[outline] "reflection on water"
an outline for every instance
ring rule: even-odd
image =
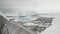
[[[19,23],[18,24],[23,26],[25,28],[37,33],[41,33],[42,32],[47,28],[50,26],[51,26],[51,25],[53,18],[53,17],[45,15],[43,15],[43,16],[39,14],[37,14],[31,15],[33,14],[26,16],[19,16],[21,15],[17,16],[13,16],[9,15],[8,17],[6,16],[8,18],[12,18],[8,20],[12,21],[10,22],[13,23],[17,23],[15,24]],[[9,31],[6,24],[0,26],[2,26],[2,30],[1,28],[3,34],[5,34],[3,33],[9,34]]]
[[[19,24],[32,31],[38,33],[36,32],[40,33],[44,31],[44,30],[50,26],[51,26],[52,20],[53,22],[53,17],[48,17],[44,16],[46,17],[40,16],[34,16],[36,17],[29,16],[26,16],[18,18],[14,20],[11,21],[14,22],[19,23]]]

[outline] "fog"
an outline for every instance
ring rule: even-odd
[[[60,20],[60,15],[59,14],[55,14],[56,13],[60,13],[60,0],[0,0],[0,9],[6,9],[9,11],[11,10],[8,10],[9,9],[10,9],[14,10],[16,15],[16,12],[21,12],[22,15],[23,13],[23,15],[31,11],[33,12],[40,13],[52,13],[53,14],[54,13],[54,15],[53,15],[56,19],[53,20],[52,24],[53,25],[48,28],[42,33],[40,34],[60,34],[60,22],[59,24]],[[15,11],[15,10],[16,10],[17,11]],[[2,11],[1,10],[1,12],[2,12]],[[5,12],[6,12],[6,11],[5,10]],[[13,12],[14,11],[12,11],[12,12]]]
[[[29,11],[34,11],[40,13],[60,13],[60,1],[59,3],[60,0],[0,0],[0,8],[11,9],[16,9],[16,10],[24,12]]]

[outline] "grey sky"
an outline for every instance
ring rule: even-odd
[[[31,10],[34,11],[38,11],[40,13],[53,13],[51,12],[55,13],[58,12],[59,14],[60,10],[60,0],[0,0],[0,8],[5,8],[14,9],[18,9],[18,11],[24,11],[22,12]]]

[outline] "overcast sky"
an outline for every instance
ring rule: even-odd
[[[27,11],[33,11],[37,12],[38,10],[38,13],[54,13],[58,12],[59,14],[60,10],[60,0],[0,0],[0,8],[4,8],[13,9],[17,9],[19,11],[24,11],[22,12]]]

